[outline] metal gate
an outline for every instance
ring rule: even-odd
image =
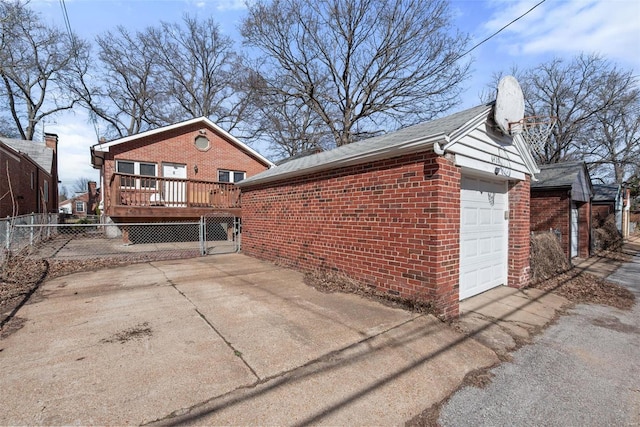
[[[241,220],[239,217],[227,216],[220,216],[215,214],[211,214],[203,217],[200,223],[200,230],[201,254],[204,255],[225,253],[236,252],[240,252]]]

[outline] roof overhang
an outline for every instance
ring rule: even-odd
[[[1,151],[14,160],[18,162],[20,162],[20,153],[16,151],[12,148],[4,144],[0,140],[0,151]]]
[[[278,167],[261,173],[253,177],[244,180],[236,184],[238,187],[242,188],[274,182],[309,175],[316,173],[370,162],[408,154],[412,154],[433,149],[433,143],[447,141],[446,135],[442,134],[438,134],[427,137],[422,137],[391,146],[383,146],[378,149],[369,151],[365,153],[355,153],[349,156],[345,156],[337,160],[318,164],[307,168],[275,173],[269,176],[269,172],[276,171]]]
[[[239,140],[228,132],[218,126],[206,117],[199,117],[167,126],[128,136],[107,142],[95,144],[90,148],[93,168],[99,169],[104,163],[104,156],[98,153],[108,153],[112,147],[142,138],[144,138],[195,124],[200,123],[210,128],[219,135],[250,155],[255,158],[266,166],[273,167],[274,163],[267,159],[255,150]]]

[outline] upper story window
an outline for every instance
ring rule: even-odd
[[[49,200],[49,182],[45,180],[43,186],[43,195],[44,201],[46,204]]]
[[[218,182],[223,182],[236,183],[241,181],[246,178],[246,172],[242,171],[218,170]]]
[[[34,190],[35,188],[35,173],[33,172],[31,172],[30,177],[30,186],[31,190]]]
[[[210,148],[210,144],[209,140],[206,136],[202,135],[199,135],[195,138],[194,143],[195,145],[199,150],[204,151],[208,150]]]
[[[157,164],[153,163],[117,160],[116,163],[116,171],[119,173],[135,175],[140,175],[144,177],[157,177]],[[151,178],[138,178],[123,176],[125,177],[121,177],[121,186],[133,188],[156,188],[156,180]]]
[[[75,211],[78,212],[84,212],[85,210],[85,205],[83,201],[76,201],[75,204]]]

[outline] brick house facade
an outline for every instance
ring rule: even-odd
[[[84,218],[88,215],[98,215],[98,207],[100,199],[100,189],[97,188],[97,184],[93,181],[89,181],[87,185],[87,192],[77,194],[73,197],[59,203],[59,211],[61,214],[70,215],[77,218]]]
[[[34,213],[46,213],[57,212],[57,136],[53,134],[45,134],[45,142],[19,140],[6,138],[0,138],[0,167],[2,171],[2,179],[0,179],[0,217],[24,215]]]
[[[531,187],[531,232],[553,231],[559,236],[562,249],[569,260],[574,257],[589,258],[591,251],[591,204],[592,188],[590,178],[584,162],[569,162],[549,165],[541,165],[540,171]]]
[[[102,204],[107,215],[120,221],[126,221],[128,215],[135,215],[138,220],[159,220],[158,215],[165,219],[173,215],[181,217],[199,217],[204,211],[191,209],[184,193],[184,203],[177,208],[160,211],[156,214],[148,209],[144,211],[135,207],[129,209],[127,214],[114,214],[113,207],[125,202],[121,200],[114,200],[114,175],[120,172],[138,176],[142,175],[155,186],[155,190],[161,198],[165,199],[162,177],[167,178],[166,170],[180,168],[180,182],[216,182],[223,181],[231,183],[255,175],[273,165],[272,163],[207,119],[203,117],[108,142],[102,141],[91,148],[93,166],[101,171]],[[132,178],[132,182],[137,182],[140,187],[140,178]],[[189,191],[185,186],[185,193]]]
[[[461,284],[462,258],[461,234],[465,234],[461,203],[462,177],[469,176],[471,182],[492,184],[505,191],[499,196],[509,200],[505,210],[492,216],[508,234],[499,250],[505,260],[497,284],[519,287],[528,283],[529,261],[529,166],[534,164],[528,153],[510,138],[496,133],[491,126],[491,105],[484,105],[438,120],[404,129],[398,132],[289,162],[240,183],[243,193],[243,252],[252,256],[285,264],[306,271],[335,271],[394,296],[431,302],[443,318],[458,317]],[[478,160],[476,149],[494,152],[494,161]],[[478,192],[489,208],[492,198],[489,193]]]

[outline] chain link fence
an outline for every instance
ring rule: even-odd
[[[111,259],[121,262],[138,262],[156,260],[185,258],[213,254],[237,252],[240,250],[240,219],[236,217],[202,217],[199,221],[150,223],[90,223],[60,224],[52,220],[48,223],[19,219],[0,224],[0,230],[4,237],[1,241],[4,257],[10,254],[25,256],[36,259],[70,260]]]
[[[55,229],[47,227],[45,228],[39,226],[58,223],[58,214],[33,214],[10,217],[0,219],[0,266],[11,252],[19,252],[30,246],[34,246],[53,237],[51,233],[56,233]]]

